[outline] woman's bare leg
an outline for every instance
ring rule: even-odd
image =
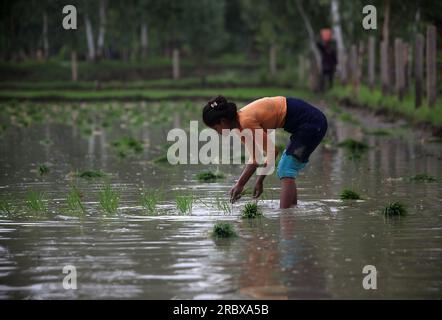
[[[297,205],[297,190],[296,181],[297,180],[293,179],[293,185],[294,189],[293,193],[294,193],[293,197],[293,201],[292,203],[294,206]]]
[[[295,179],[291,178],[282,178],[281,180],[281,184],[282,190],[281,188],[280,204],[280,208],[290,208],[292,205],[297,204],[297,193]]]

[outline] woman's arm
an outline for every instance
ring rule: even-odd
[[[241,197],[241,192],[243,191],[244,187],[251,177],[255,172],[258,166],[255,162],[250,164],[247,164],[242,173],[240,177],[236,183],[230,191],[230,201],[233,203]],[[254,198],[258,198],[262,194],[263,190],[263,182],[266,176],[267,175],[258,175],[256,181],[254,190],[253,195]],[[278,155],[278,150],[275,149],[275,160]],[[265,164],[267,166],[267,160]]]
[[[256,168],[259,166],[255,163],[251,163],[246,165],[240,177],[236,183],[232,188],[230,191],[230,200],[232,203],[239,199],[246,183],[247,183],[256,170]]]

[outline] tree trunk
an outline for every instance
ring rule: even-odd
[[[358,50],[358,46],[354,43],[351,47],[351,51],[350,55],[351,59],[351,67],[352,79],[353,93],[356,97],[357,96],[359,92],[359,80],[360,78],[359,73],[360,69],[359,64]]]
[[[306,60],[304,56],[300,54],[298,60],[298,74],[300,86],[303,86],[305,81],[305,80]]]
[[[386,41],[382,41],[381,44],[380,48],[381,50],[380,54],[381,58],[381,86],[382,92],[385,96],[389,91],[390,78],[389,67],[389,51],[388,44]]]
[[[71,54],[71,77],[72,81],[76,82],[78,79],[78,72],[77,59],[77,55],[76,51],[72,51]]]
[[[371,91],[375,90],[374,89],[375,83],[375,78],[376,72],[375,74],[376,58],[376,53],[375,55],[376,50],[375,45],[376,47],[374,36],[370,36],[368,40],[368,83]]]
[[[339,7],[339,0],[331,0],[331,12],[333,29],[334,37],[336,41],[337,47],[338,62],[337,67],[337,71],[339,75],[342,82],[346,80],[347,76],[346,75],[347,71],[345,65],[345,48],[342,29],[341,27]]]
[[[384,17],[382,33],[383,41],[389,42],[389,29],[390,13],[390,9],[391,5],[390,0],[384,0]]]
[[[147,57],[148,51],[148,27],[146,23],[144,21],[141,26],[140,42],[141,48],[141,56],[144,61]]]
[[[46,12],[47,11],[43,12],[43,28],[42,32],[43,44],[43,48],[44,58],[47,59],[48,59],[49,55],[49,49],[48,30],[48,17]]]
[[[403,54],[403,44],[401,39],[397,38],[396,37],[394,45],[395,51],[395,84],[396,94],[398,95],[399,101],[403,101],[404,89],[404,79],[405,81]]]
[[[104,55],[104,45],[106,29],[106,9],[107,1],[105,0],[100,0],[99,5],[99,30],[97,42],[97,57],[101,59]]]
[[[300,14],[302,18],[309,37],[310,47],[311,49],[315,60],[316,66],[314,69],[318,70],[318,73],[322,70],[320,53],[318,49],[316,44],[314,32],[310,21],[304,10],[300,1],[301,0],[295,0],[296,5]]]
[[[174,48],[172,53],[173,71],[173,78],[174,80],[178,80],[180,77],[180,53],[178,48]]]
[[[84,17],[85,23],[86,35],[88,50],[88,58],[90,61],[94,61],[96,57],[95,47],[94,42],[94,37],[91,23],[88,14],[86,13]]]
[[[277,48],[276,44],[272,43],[270,46],[269,51],[269,61],[270,73],[272,77],[276,75],[277,69]]]
[[[427,98],[428,106],[433,107],[436,101],[436,77],[437,79],[436,70],[436,27],[432,25],[427,27],[426,51],[427,81]]]
[[[415,42],[415,56],[414,60],[415,66],[415,72],[414,70],[415,76],[415,107],[417,108],[421,106],[423,93],[422,94],[423,84],[423,70],[424,42],[424,38],[422,34],[417,34]]]
[[[390,9],[391,5],[390,0],[384,0],[384,16],[382,32],[381,55],[381,70],[382,90],[383,94],[387,94],[390,90],[390,62],[389,55],[390,57],[389,42],[389,29],[390,13]]]

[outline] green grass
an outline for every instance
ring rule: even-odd
[[[140,198],[140,203],[146,212],[150,215],[154,213],[157,206],[157,205],[162,198],[163,195],[160,191],[152,189],[148,189],[150,190],[144,190],[141,195]]]
[[[44,164],[42,164],[38,166],[38,171],[41,177],[42,176],[48,174],[50,170],[49,171],[49,167]]]
[[[25,204],[28,209],[36,213],[42,213],[47,211],[47,208],[45,202],[45,193],[41,192],[31,191],[29,191],[26,196]]]
[[[77,212],[86,213],[86,211],[83,204],[81,200],[82,196],[79,190],[74,186],[72,186],[68,194],[67,199],[68,209],[73,212]]]
[[[258,203],[252,202],[246,204],[241,212],[241,214],[242,218],[251,219],[253,219],[262,216],[262,213],[260,209],[257,204]]]
[[[432,182],[436,181],[436,178],[426,173],[415,174],[417,175],[410,177],[411,182],[412,181],[421,182]]]
[[[69,90],[41,90],[37,91],[25,90],[0,90],[0,98],[9,100],[14,99],[63,101],[77,101],[118,100],[137,101],[142,100],[167,100],[197,98],[207,99],[219,95],[227,96],[229,99],[244,100],[249,100],[264,96],[278,96],[276,95],[306,97],[308,93],[301,91],[296,92],[292,89],[272,87],[262,88],[247,87],[245,88],[219,88],[197,89],[153,89],[149,90],[143,89],[100,90],[99,91]]]
[[[100,192],[99,195],[99,199],[100,205],[102,209],[105,213],[111,214],[115,214],[117,211],[119,203],[120,197],[119,195],[116,191],[112,189],[110,185],[106,185]]]
[[[231,223],[225,222],[218,222],[213,226],[212,236],[216,238],[229,238],[236,237],[237,235],[234,227]]]
[[[429,108],[425,99],[422,106],[418,108],[415,108],[414,101],[414,94],[410,91],[401,102],[396,95],[384,95],[379,88],[372,91],[366,86],[362,84],[358,96],[354,96],[351,86],[335,86],[326,94],[330,98],[334,98],[340,100],[346,99],[355,104],[367,106],[369,108],[375,110],[384,110],[403,115],[415,123],[428,123],[438,127],[442,126],[442,99],[439,97],[434,107]]]
[[[105,178],[106,174],[100,170],[87,170],[79,172],[78,172],[74,175],[80,178],[87,179]]]
[[[382,211],[383,214],[388,217],[397,216],[402,216],[406,215],[407,211],[405,206],[402,203],[398,202],[391,202],[393,203],[389,203]]]
[[[134,155],[142,153],[144,148],[142,142],[131,137],[123,137],[113,142],[112,145],[117,151],[118,155],[123,158],[128,156],[129,155]]]
[[[360,195],[356,192],[350,189],[343,189],[340,195],[340,199],[343,200],[357,200],[361,199]]]
[[[176,206],[180,213],[183,214],[189,214],[192,212],[193,204],[195,199],[194,199],[193,195],[185,195],[183,196],[176,196]]]
[[[205,171],[197,174],[197,178],[199,181],[208,182],[215,182],[216,180],[224,178],[224,174],[222,172],[218,171]]]

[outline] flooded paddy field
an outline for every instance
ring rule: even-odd
[[[200,120],[201,102],[59,104],[3,103],[0,118],[0,299],[130,298],[141,299],[243,299],[353,298],[360,299],[441,298],[442,276],[442,165],[442,143],[424,132],[410,128],[406,123],[381,121],[368,113],[323,105],[329,120],[329,129],[326,139],[310,158],[310,164],[298,179],[298,207],[291,209],[279,210],[279,182],[275,174],[266,178],[264,197],[257,203],[264,215],[254,219],[241,219],[241,209],[252,199],[247,192],[233,207],[228,202],[228,191],[241,171],[242,165],[169,165],[165,157],[169,143],[166,139],[169,130],[176,127],[189,128],[189,120]],[[222,239],[211,236],[213,226],[220,221],[229,222],[235,229],[237,237]],[[375,266],[377,271],[377,290],[365,290],[362,285],[365,265]],[[67,265],[75,266],[77,273],[77,290],[63,289],[63,268]],[[406,215],[389,217],[382,212],[390,202],[398,202],[406,208]],[[201,181],[197,175],[209,170],[223,174],[209,181]],[[360,195],[360,200],[343,200],[340,193],[347,188]],[[284,144],[288,136],[279,132],[276,143]],[[353,148],[355,141],[364,146]]]

